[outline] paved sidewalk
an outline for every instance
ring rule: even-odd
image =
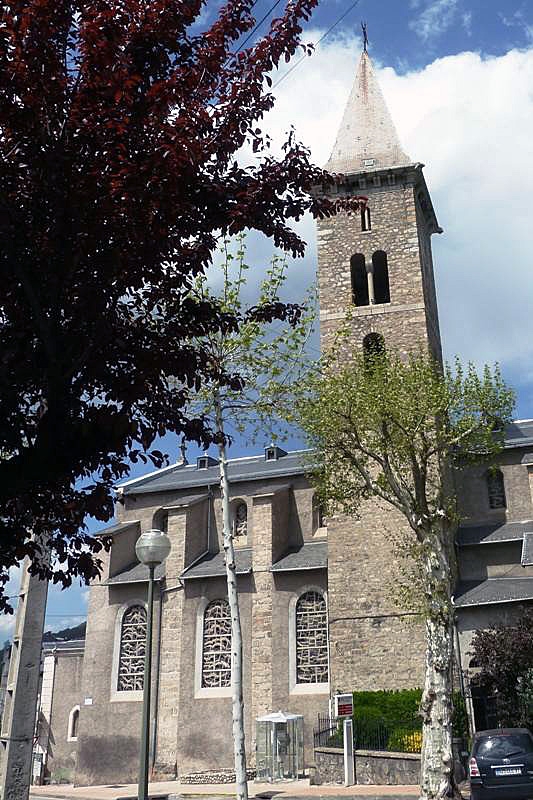
[[[409,800],[419,796],[419,786],[372,786],[362,785],[347,787],[337,785],[317,786],[310,786],[307,779],[289,783],[262,783],[249,782],[249,797],[261,800],[305,800],[310,797],[316,800],[349,800],[349,798],[359,798],[367,800],[381,800],[386,797],[395,800]],[[131,784],[88,787],[74,787],[70,785],[63,785],[32,787],[30,797],[34,800],[49,798],[47,800],[132,800],[137,797],[137,785]],[[151,798],[174,798],[180,800],[207,798],[224,798],[235,796],[235,784],[213,784],[191,785],[173,781],[150,784],[149,792]],[[463,796],[469,798],[469,791],[464,791]]]

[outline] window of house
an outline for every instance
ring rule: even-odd
[[[390,303],[390,292],[388,266],[387,255],[385,252],[380,250],[375,252],[372,257],[372,261],[374,282],[374,295],[376,304]]]
[[[350,263],[351,271],[352,302],[357,306],[369,306],[369,293],[367,273],[364,255],[359,253],[352,256]]]
[[[329,679],[328,668],[328,646],[326,602],[322,593],[312,590],[304,593],[298,600],[296,606],[296,683],[301,684],[314,684],[327,683]]]
[[[78,726],[79,722],[80,706],[75,706],[71,711],[69,715],[67,737],[68,741],[77,741],[78,735]]]
[[[232,531],[234,538],[246,537],[248,532],[247,507],[246,502],[240,501],[233,505],[232,526]]]
[[[373,332],[366,335],[363,340],[363,350],[365,361],[369,364],[379,356],[385,353],[385,344],[384,337],[379,333]]]
[[[146,609],[143,605],[133,605],[126,609],[122,618],[120,641],[120,648],[118,668],[117,691],[121,692],[142,691],[144,684],[144,668],[147,620]]]
[[[506,508],[506,499],[503,473],[498,469],[494,470],[489,470],[486,475],[487,490],[488,492],[489,507],[492,509]]]
[[[210,688],[229,687],[231,683],[231,620],[229,604],[226,599],[212,601],[205,609],[203,627],[202,660],[202,688]]]
[[[318,496],[315,494],[313,497],[313,504],[312,508],[313,518],[313,533],[319,531],[325,527],[324,514],[323,507]]]
[[[366,206],[361,209],[361,229],[364,233],[371,230],[371,213],[369,208],[370,207]]]

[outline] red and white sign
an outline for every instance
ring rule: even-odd
[[[347,693],[345,694],[341,694],[335,695],[334,699],[335,705],[335,715],[337,718],[342,717],[351,717],[353,714],[353,695]]]

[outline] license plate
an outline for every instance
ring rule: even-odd
[[[495,769],[495,776],[521,775],[522,771],[521,768],[502,768],[500,769]]]

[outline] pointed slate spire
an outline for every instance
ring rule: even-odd
[[[402,149],[399,139],[375,75],[370,57],[365,49],[361,55],[356,76],[332,153],[325,169],[331,172],[353,173],[365,170],[407,165],[413,163]]]

